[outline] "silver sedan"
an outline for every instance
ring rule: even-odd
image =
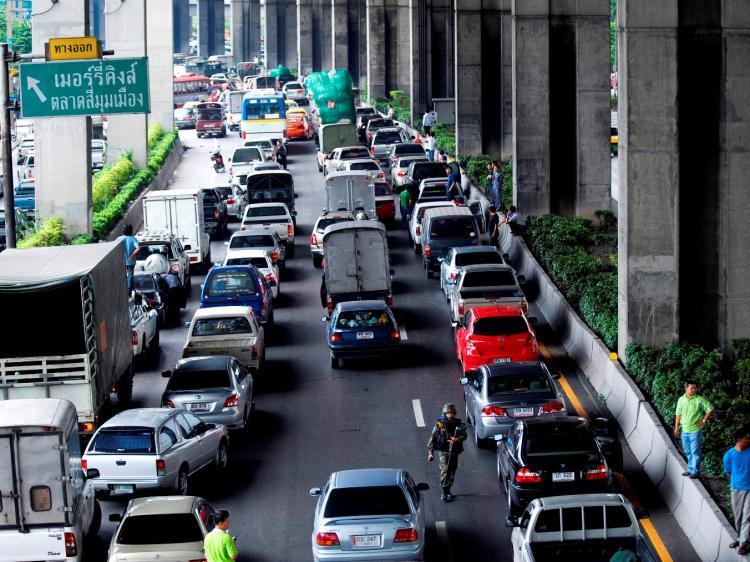
[[[460,269],[465,266],[487,264],[504,264],[508,256],[507,254],[501,254],[494,246],[467,246],[451,248],[441,263],[440,274],[440,285],[447,301],[450,301],[451,294],[455,286],[455,282],[458,278]]]
[[[334,472],[323,487],[310,489],[310,495],[318,497],[312,535],[312,552],[315,562],[334,561],[410,561],[423,560],[425,539],[425,519],[420,492],[430,487],[425,483],[416,484],[408,473],[400,469],[359,469]]]

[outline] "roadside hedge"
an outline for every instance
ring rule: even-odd
[[[119,190],[135,173],[135,168],[132,161],[132,152],[126,152],[113,166],[106,166],[100,171],[95,174],[92,183],[92,199],[93,209],[95,213],[100,210],[109,203]]]
[[[57,246],[65,244],[66,240],[63,229],[63,219],[59,217],[52,217],[44,223],[34,230],[32,234],[18,241],[17,248],[29,248],[53,246]]]

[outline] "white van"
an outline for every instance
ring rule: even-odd
[[[0,505],[0,562],[11,562],[39,560],[74,562],[81,562],[84,539],[97,535],[101,520],[101,508],[95,498],[92,486],[87,484],[82,467],[76,408],[69,400],[38,398],[32,399],[6,400],[0,403],[0,490],[2,494]]]
[[[242,102],[246,91],[228,91],[226,94],[224,111],[228,129],[234,131],[239,131],[242,119]]]
[[[152,232],[169,232],[179,239],[188,257],[191,266],[202,264],[206,267],[210,267],[211,259],[209,236],[206,231],[204,215],[204,190],[200,188],[190,189],[153,191],[144,196],[143,203],[144,231]]]

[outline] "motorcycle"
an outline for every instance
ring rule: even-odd
[[[225,167],[223,159],[221,153],[217,151],[212,154],[211,159],[214,163],[213,166],[216,173],[221,173],[225,171]]]

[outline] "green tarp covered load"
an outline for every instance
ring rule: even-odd
[[[277,78],[285,76],[293,76],[292,71],[288,67],[284,66],[278,66],[270,71],[269,74],[270,77]]]
[[[355,119],[354,98],[352,87],[353,83],[350,73],[344,69],[338,69],[327,72],[314,72],[305,79],[306,89],[311,93],[320,118],[320,124],[327,124],[336,123],[343,119],[347,119],[354,123]]]

